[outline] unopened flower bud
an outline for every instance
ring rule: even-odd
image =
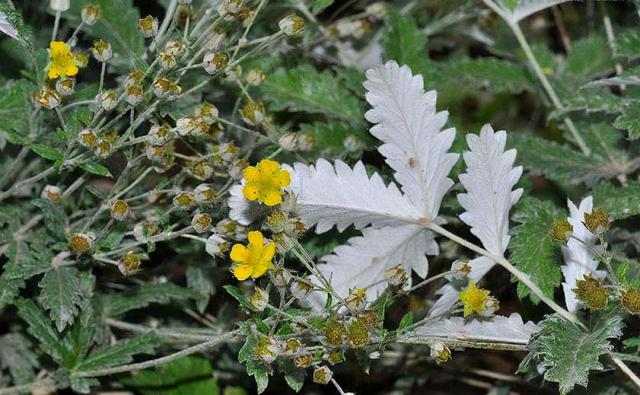
[[[112,147],[110,143],[107,141],[103,139],[98,139],[95,146],[93,147],[94,149],[94,154],[97,158],[104,159],[105,159],[111,155],[111,151]]]
[[[324,328],[324,334],[327,342],[331,345],[339,347],[343,345],[346,335],[345,327],[343,323],[335,319],[333,319],[326,324]]]
[[[254,294],[247,299],[254,310],[260,312],[264,311],[269,301],[269,296],[267,292],[263,289],[259,287],[255,287]]]
[[[143,35],[146,38],[154,37],[158,32],[159,26],[158,21],[154,16],[149,15],[145,17],[138,20],[137,24],[137,28]]]
[[[216,228],[217,232],[223,235],[234,235],[238,230],[238,226],[236,222],[227,218],[220,220],[216,225]]]
[[[279,143],[280,147],[286,151],[294,151],[297,149],[297,145],[298,135],[294,132],[288,132],[279,138]]]
[[[102,14],[102,7],[98,4],[89,4],[84,7],[81,11],[81,17],[84,24],[91,26],[95,24]]]
[[[172,135],[171,129],[166,125],[153,125],[150,129],[147,135],[147,140],[149,144],[156,146],[160,146],[165,144],[171,139]]]
[[[640,290],[632,288],[623,293],[620,300],[622,305],[630,314],[639,315],[640,313]]]
[[[408,275],[406,269],[401,265],[399,264],[387,270],[386,270],[384,274],[385,278],[391,287],[398,288],[403,288],[407,283],[408,279]]]
[[[277,287],[287,287],[291,281],[291,275],[288,270],[283,267],[278,265],[271,271],[272,279],[273,284]]]
[[[299,136],[298,135],[298,140],[297,142],[298,146],[298,150],[302,152],[308,152],[314,149],[316,145],[316,141],[315,136],[309,133],[305,133]]]
[[[128,74],[128,75],[124,82],[124,86],[127,87],[134,85],[141,85],[143,81],[144,77],[144,73],[141,71],[137,70]]]
[[[112,58],[113,54],[111,44],[101,39],[97,39],[99,40],[94,41],[93,45],[90,49],[95,59],[99,62],[105,62]]]
[[[97,105],[105,111],[111,111],[116,107],[117,103],[117,93],[113,90],[106,90],[97,95],[95,99]]]
[[[565,219],[554,219],[551,234],[553,239],[565,243],[569,240],[573,231],[573,226]]]
[[[159,63],[164,70],[169,70],[175,67],[177,63],[176,58],[172,55],[168,53],[162,51],[158,53],[158,59]]]
[[[207,102],[203,102],[203,103],[196,107],[194,114],[198,117],[200,117],[209,125],[213,124],[219,116],[219,112],[216,106],[212,104]]]
[[[451,352],[449,348],[444,343],[440,342],[436,342],[430,345],[430,356],[435,360],[437,364],[441,364],[451,359]]]
[[[62,192],[60,188],[56,186],[52,185],[46,185],[43,190],[41,194],[42,198],[50,201],[56,203],[61,201],[62,199]]]
[[[353,311],[358,311],[362,310],[365,306],[366,302],[366,289],[362,288],[356,288],[350,290],[350,294],[345,300],[348,308]]]
[[[228,244],[225,239],[221,236],[217,234],[212,234],[207,240],[205,249],[208,254],[214,256],[214,255],[226,252],[228,249]]]
[[[129,205],[126,201],[122,200],[116,200],[111,207],[111,217],[116,220],[120,221],[124,220],[128,217],[130,209],[129,210]]]
[[[325,385],[329,383],[333,375],[333,372],[326,366],[323,366],[316,368],[313,373],[313,381],[316,383]]]
[[[222,160],[225,162],[230,162],[237,158],[240,152],[240,150],[232,140],[231,142],[227,143],[220,144],[218,147],[218,151]]]
[[[278,349],[277,345],[274,340],[265,336],[263,336],[258,339],[258,342],[256,346],[253,350],[254,354],[265,362],[270,363],[274,361],[278,355]]]
[[[143,242],[148,240],[151,236],[155,235],[158,231],[158,227],[155,223],[151,222],[140,222],[135,225],[133,231],[134,238],[139,242]]]
[[[479,314],[484,317],[491,317],[499,308],[499,300],[492,296],[490,296],[485,300],[484,304],[484,308],[482,312],[482,313]]]
[[[131,106],[135,106],[141,103],[144,99],[144,91],[142,85],[138,84],[134,85],[127,86],[125,93],[126,93],[125,99]]]
[[[218,11],[221,16],[226,16],[230,14],[236,14],[242,10],[244,4],[244,0],[223,0],[219,6]]]
[[[310,367],[313,362],[313,357],[311,353],[307,352],[300,354],[294,358],[294,363],[297,368],[301,369],[305,369],[309,367]]]
[[[97,137],[95,133],[92,129],[84,129],[78,134],[78,138],[77,139],[79,144],[84,147],[87,148],[92,148],[96,146],[98,141]]]
[[[598,208],[589,213],[584,213],[584,223],[588,230],[592,233],[597,236],[601,235],[609,229],[610,222],[608,214],[602,209]]]
[[[261,124],[265,120],[266,116],[266,111],[264,105],[262,101],[249,101],[244,107],[241,112],[242,119],[248,124],[253,126]]]
[[[266,77],[264,71],[263,71],[259,69],[250,69],[247,74],[246,79],[246,80],[248,84],[254,86],[258,86],[264,81]]]
[[[188,167],[188,172],[195,178],[202,180],[207,180],[213,176],[214,170],[212,166],[206,161],[198,161],[196,162],[191,162]]]
[[[296,353],[302,348],[302,344],[298,339],[294,338],[290,338],[284,342],[283,349],[285,353],[285,354],[292,355]]]
[[[198,204],[209,204],[215,202],[216,196],[215,190],[210,186],[206,184],[200,184],[194,189],[194,193],[195,199]]]
[[[202,233],[208,231],[212,228],[212,220],[211,216],[207,213],[196,213],[192,219],[191,225],[197,233]]]
[[[84,253],[88,251],[92,248],[93,244],[93,238],[91,235],[79,233],[75,233],[69,238],[68,243],[69,248],[75,253],[79,255]]]
[[[176,208],[186,210],[192,208],[195,203],[195,198],[192,192],[180,192],[173,198],[173,203]]]
[[[56,90],[60,95],[61,96],[68,96],[74,93],[75,84],[75,80],[74,78],[70,78],[64,79],[61,78],[56,81]]]
[[[468,277],[472,270],[471,266],[470,266],[468,261],[464,260],[457,260],[452,263],[450,270],[451,274],[448,276],[450,280],[459,281],[467,281]]]
[[[299,281],[295,281],[291,283],[290,289],[292,296],[301,301],[305,300],[308,295],[312,290],[312,286],[305,282]]]
[[[300,17],[294,14],[292,14],[285,17],[279,21],[279,27],[282,32],[286,35],[290,37],[298,37],[302,35],[304,30],[304,20]]]
[[[63,12],[68,10],[70,7],[70,0],[50,0],[50,8],[55,11]]]
[[[571,290],[576,294],[577,299],[581,302],[588,308],[594,310],[601,310],[607,307],[608,301],[608,295],[601,282],[590,274],[588,274],[581,280],[577,280],[576,285],[577,287]]]
[[[227,66],[229,60],[229,56],[224,52],[212,52],[206,54],[203,59],[203,66],[205,70],[209,74],[213,74],[222,70]]]
[[[132,251],[129,251],[123,256],[118,265],[118,268],[123,275],[127,276],[135,273],[140,270],[141,262],[141,257],[137,254]]]
[[[186,49],[183,43],[179,41],[171,40],[166,43],[164,48],[164,52],[171,55],[175,56],[179,56],[183,54],[184,53]]]

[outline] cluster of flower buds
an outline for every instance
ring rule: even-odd
[[[278,24],[280,29],[286,36],[291,37],[299,37],[303,35],[304,29],[304,20],[300,17],[294,14],[291,14],[281,19]]]

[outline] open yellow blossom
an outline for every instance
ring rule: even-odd
[[[47,70],[49,79],[55,79],[59,77],[65,78],[77,75],[78,69],[76,58],[72,52],[70,47],[65,43],[60,41],[51,41],[49,51],[50,61],[46,69]]]
[[[252,231],[248,233],[248,245],[236,244],[231,248],[230,257],[234,262],[232,269],[232,273],[238,280],[242,281],[250,277],[254,279],[258,278],[265,274],[269,269],[273,268],[272,260],[275,254],[276,248],[275,243],[271,242],[265,245],[264,237],[260,231]]]
[[[468,316],[475,312],[481,315],[484,311],[486,307],[486,303],[489,299],[490,291],[478,288],[475,282],[469,281],[467,288],[459,293],[459,298],[462,302],[464,306],[464,317]]]
[[[255,166],[249,166],[243,172],[246,183],[243,189],[243,194],[245,198],[251,201],[257,201],[268,206],[274,206],[280,204],[282,201],[283,188],[287,186],[291,183],[291,178],[289,172],[280,168],[279,163],[268,159],[263,159]]]

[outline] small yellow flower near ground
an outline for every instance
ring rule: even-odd
[[[59,77],[65,78],[77,75],[78,69],[76,58],[72,52],[70,47],[65,43],[60,41],[51,41],[49,51],[50,61],[46,69],[47,70],[49,79],[55,79]]]
[[[466,289],[465,289],[459,293],[459,298],[462,302],[464,306],[464,318],[470,315],[474,312],[481,314],[483,313],[486,307],[486,303],[489,298],[490,292],[489,290],[485,290],[477,287],[476,283],[470,280]]]
[[[283,188],[287,186],[291,183],[291,178],[289,172],[280,168],[280,163],[271,160],[265,159],[259,162],[256,166],[249,166],[243,172],[246,183],[243,189],[243,194],[245,198],[251,201],[257,201],[268,206],[274,206],[280,204],[282,201]]]
[[[260,231],[252,231],[248,233],[248,245],[236,244],[231,248],[230,257],[234,262],[232,269],[232,273],[238,280],[242,281],[250,277],[254,279],[258,278],[265,274],[269,269],[273,268],[272,260],[275,254],[276,248],[275,243],[271,242],[265,245],[264,237]]]

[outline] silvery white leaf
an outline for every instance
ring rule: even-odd
[[[570,0],[518,0],[517,4],[513,10],[513,12],[505,7],[502,7],[505,13],[509,18],[512,22],[516,23],[525,18],[535,13],[559,4],[569,1]]]
[[[467,142],[470,150],[462,154],[468,170],[458,177],[467,191],[458,195],[458,199],[465,212],[460,215],[461,220],[471,227],[471,232],[480,239],[484,248],[495,255],[502,256],[509,242],[509,211],[522,195],[522,189],[511,190],[517,183],[522,173],[522,167],[513,167],[516,155],[516,150],[505,150],[506,140],[506,131],[494,132],[490,125],[485,125],[481,130],[479,135],[467,134]],[[438,292],[441,296],[431,309],[430,315],[440,315],[447,311],[457,300],[458,292],[454,286],[447,284]],[[470,265],[472,269],[469,278],[477,282],[496,264],[487,258],[480,257],[471,261]]]
[[[447,121],[448,112],[436,112],[436,91],[424,92],[422,75],[413,75],[408,66],[399,66],[394,60],[366,71],[367,80],[363,83],[367,90],[366,99],[373,106],[365,115],[366,119],[375,124],[370,130],[371,134],[382,141],[379,151],[386,159],[387,164],[395,170],[395,178],[401,185],[403,191],[422,216],[429,218],[436,218],[444,195],[454,183],[447,176],[458,159],[458,154],[448,153],[455,136],[455,128],[440,131]]]
[[[471,341],[519,344],[524,345],[528,344],[531,335],[539,330],[538,326],[531,321],[524,323],[521,316],[516,313],[512,313],[509,317],[503,316],[494,316],[490,319],[483,319],[479,318],[465,319],[461,317],[456,317],[445,319],[439,319],[425,323],[424,325],[418,327],[411,333],[403,337],[403,342],[410,340],[417,342],[432,340]]]
[[[415,222],[420,215],[392,182],[388,187],[377,173],[369,177],[363,164],[359,162],[352,168],[343,162],[337,160],[334,165],[321,158],[315,165],[308,166],[298,163],[294,165],[294,185],[292,189],[297,197],[297,213],[307,227],[316,226],[316,232],[321,233],[329,230],[335,225],[340,232],[352,224],[360,229],[369,224],[379,227]]]
[[[343,298],[347,297],[351,288],[367,288],[367,301],[375,301],[386,288],[387,284],[384,280],[384,271],[402,263],[409,274],[413,269],[422,279],[426,276],[428,269],[428,261],[425,255],[433,255],[438,253],[438,246],[433,239],[433,233],[425,230],[421,225],[409,225],[386,227],[378,229],[370,227],[363,230],[363,235],[350,238],[346,244],[335,248],[331,254],[322,258],[323,263],[317,266],[326,279],[330,281],[332,288]],[[327,295],[317,292],[312,295],[313,307],[322,308]],[[317,284],[321,284],[318,279],[313,279]]]

